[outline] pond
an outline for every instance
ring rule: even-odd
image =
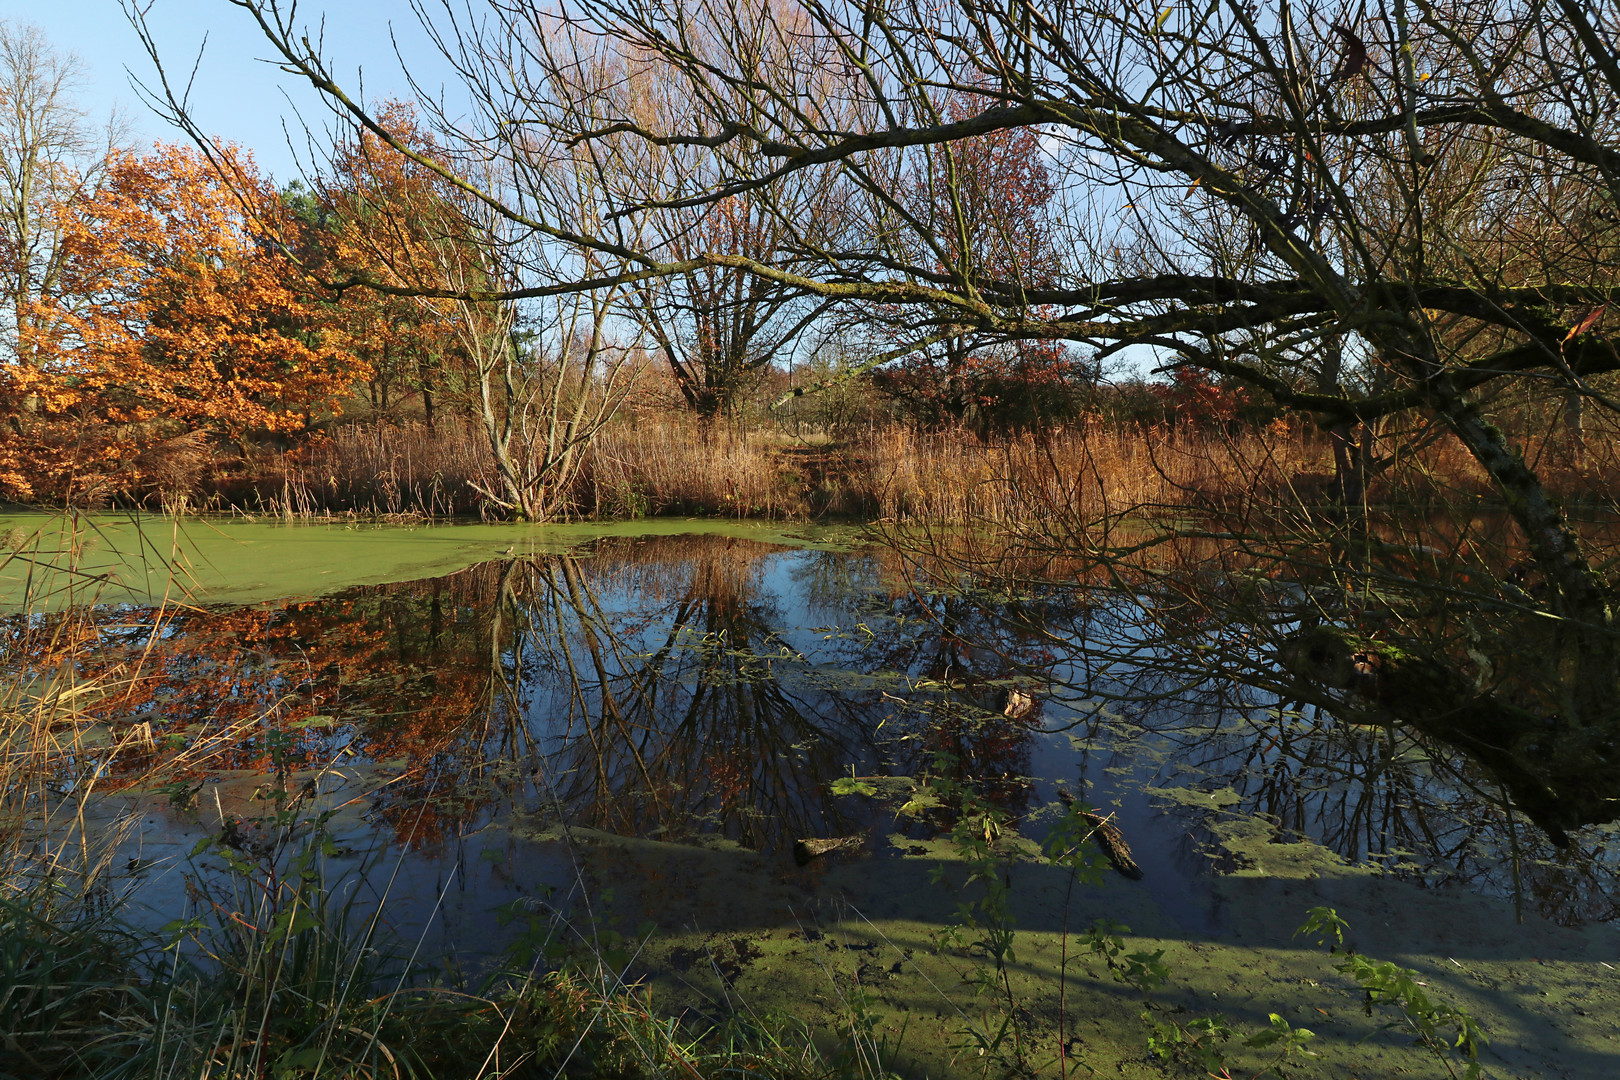
[[[1513,812],[1469,762],[1259,689],[1179,683],[1139,638],[1140,598],[1055,589],[1041,598],[1040,634],[980,592],[843,532],[664,522],[655,527],[357,529],[221,524],[189,548],[190,597],[180,605],[134,587],[175,558],[132,559],[128,536],[105,524],[78,565],[101,603],[36,602],[3,622],[12,674],[25,683],[70,666],[76,679],[120,688],[83,708],[76,737],[98,765],[91,815],[112,836],[136,917],[158,926],[185,913],[222,856],[273,859],[290,819],[324,818],[332,873],[422,953],[476,972],[541,934],[622,935],[625,979],[645,981],[656,1009],[693,1019],[739,1010],[784,1015],[833,1034],[856,1015],[903,1075],[979,1075],[996,1055],[977,1052],[1010,1014],[1029,1057],[1148,1077],[1184,1067],[1164,1033],[1217,1013],[1243,1034],[1267,1028],[1272,1013],[1316,1032],[1322,1075],[1445,1074],[1364,1002],[1324,947],[1295,932],[1313,906],[1334,907],[1361,953],[1417,970],[1435,995],[1468,1009],[1491,1029],[1487,1074],[1597,1077],[1620,1073],[1620,942],[1613,829],[1589,826],[1561,849]],[[1040,851],[1073,818],[1063,796],[1077,798],[1114,826],[1141,874],[1127,878],[1099,855],[1078,881]],[[1112,925],[1128,953],[1159,956],[1169,979],[1145,996],[1090,946]],[[988,922],[1015,934],[998,991],[983,993]],[[988,853],[1006,886],[998,909],[964,881]],[[1231,1060],[1260,1067],[1267,1055],[1232,1038]],[[157,789],[145,779],[165,756],[174,763]],[[26,584],[5,582],[16,613]]]

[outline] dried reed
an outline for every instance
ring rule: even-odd
[[[699,514],[780,517],[804,513],[799,481],[787,471],[774,442],[762,433],[740,433],[718,424],[706,428],[680,415],[667,415],[656,420],[617,424],[603,432],[592,446],[577,506],[597,517],[636,517],[665,514]]]
[[[1239,438],[1185,428],[1114,428],[1088,424],[1053,432],[986,443],[957,430],[923,437],[898,429],[880,430],[864,449],[861,481],[870,486],[867,495],[887,519],[1011,523],[1050,513],[1054,506],[1095,508],[1097,513],[1116,514],[1157,508],[1170,509],[1222,498],[1269,476],[1273,486],[1285,486],[1289,477],[1332,468],[1328,453],[1285,431],[1271,431]]]
[[[375,515],[453,516],[479,513],[479,487],[493,491],[494,471],[484,433],[468,421],[447,417],[430,429],[423,423],[348,425],[337,427],[291,452],[264,452],[244,464],[242,478],[218,482],[212,503],[279,516],[303,516],[347,512]]]
[[[1193,507],[1228,509],[1255,501],[1309,505],[1324,500],[1333,484],[1334,462],[1329,438],[1312,425],[1278,423],[1259,429],[1085,422],[1052,431],[986,440],[962,429],[926,434],[898,425],[868,427],[849,442],[837,446],[790,440],[775,430],[701,424],[676,408],[627,414],[599,433],[564,511],[570,515],[617,519],[670,514],[785,517],[837,514],[905,520],[1017,522],[1053,505],[1086,506],[1108,513]],[[333,514],[432,517],[479,514],[496,478],[483,430],[466,418],[446,416],[437,425],[372,423],[338,426],[289,451],[263,448],[208,481],[200,440],[185,437],[157,445],[129,471],[167,509],[231,509],[299,517]],[[1475,462],[1453,439],[1436,429],[1383,430],[1372,441],[1368,501],[1393,505],[1477,504],[1495,494]],[[1522,438],[1527,460],[1560,498],[1610,504],[1620,487],[1620,420],[1601,413],[1588,418],[1584,439],[1576,440],[1554,423]]]
[[[846,478],[856,500],[870,502],[885,519],[1014,524],[1047,517],[1057,510],[1094,518],[1214,510],[1237,513],[1253,507],[1312,508],[1331,500],[1337,492],[1331,440],[1321,432],[1278,424],[1234,434],[1220,428],[1124,427],[1089,423],[1047,433],[986,442],[959,431],[921,436],[900,428],[878,429],[855,454],[860,463]],[[1409,439],[1390,434],[1372,444],[1365,497],[1371,504],[1389,506],[1477,505],[1495,496],[1487,477],[1455,439],[1438,435]],[[1530,456],[1552,488],[1565,498],[1611,499],[1620,486],[1620,433],[1596,436],[1590,429],[1583,452],[1577,459],[1556,437],[1530,439]]]

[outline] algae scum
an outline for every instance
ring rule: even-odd
[[[1463,761],[1440,760],[1395,736],[1241,687],[1167,687],[1149,653],[1114,650],[1111,664],[1061,642],[1083,621],[1088,639],[1131,640],[1135,601],[1046,597],[1043,634],[960,586],[946,590],[884,550],[742,526],[293,530],[215,525],[185,553],[193,594],[161,611],[142,583],[178,559],[149,526],[145,557],[112,525],[77,534],[76,565],[103,603],[86,611],[7,565],[10,609],[30,589],[42,614],[8,616],[11,665],[29,679],[65,663],[81,678],[124,687],[75,721],[86,753],[118,745],[99,779],[95,816],[118,841],[133,911],[155,926],[186,914],[190,882],[217,871],[218,853],[274,860],[273,835],[288,820],[327,816],[329,871],[420,950],[463,972],[587,940],[645,989],[655,1011],[699,1021],[738,1013],[799,1024],[856,1068],[917,1076],[1055,1074],[1200,1075],[1214,1067],[1247,1076],[1272,1063],[1287,1076],[1443,1075],[1466,1068],[1444,1007],[1461,1008],[1487,1029],[1486,1076],[1620,1076],[1620,940],[1609,829],[1587,828],[1561,851],[1501,804]],[[1400,1010],[1341,970],[1346,948],[1415,971],[1440,1020],[1430,1048]],[[1141,880],[1117,873],[1059,792],[1095,808],[1129,848]],[[1338,952],[1327,933],[1296,934],[1311,909],[1326,906],[1350,924]],[[159,789],[141,781],[166,754],[182,763]]]

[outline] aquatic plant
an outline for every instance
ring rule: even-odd
[[[1007,972],[1016,961],[1016,933],[1011,904],[1015,871],[1032,856],[1006,816],[966,784],[952,779],[952,761],[941,753],[928,784],[941,805],[949,808],[955,820],[949,839],[968,872],[959,881],[942,865],[931,879],[958,892],[957,920],[938,935],[939,947],[974,953],[990,963],[963,975],[979,992],[994,991],[999,1006],[959,1029],[956,1050],[1026,1073],[1037,1067],[1026,1052],[1028,1003],[1018,998]],[[1172,978],[1162,950],[1132,949],[1127,940],[1130,929],[1105,918],[1096,920],[1078,941],[1077,952],[1101,960],[1112,979],[1141,994],[1146,1049],[1153,1058],[1220,1078],[1233,1078],[1226,1043],[1263,1054],[1256,1070],[1252,1061],[1242,1072],[1250,1077],[1286,1076],[1288,1063],[1322,1058],[1313,1030],[1291,1024],[1282,1013],[1287,1000],[1279,1000],[1263,1027],[1246,1033],[1220,1014],[1183,1019],[1184,1008],[1166,1009],[1154,997]],[[1402,1024],[1452,1078],[1458,1075],[1454,1062],[1460,1060],[1467,1080],[1482,1076],[1479,1052],[1488,1041],[1482,1025],[1464,1009],[1437,1000],[1415,972],[1348,951],[1334,968],[1354,981],[1364,995],[1367,1015],[1379,1006],[1394,1010]],[[1039,853],[1044,860],[1068,871],[1058,983],[1058,1076],[1084,1063],[1070,1061],[1066,1036],[1069,951],[1069,902],[1075,882],[1103,882],[1106,848],[1092,848],[1099,817],[1073,798],[1063,800],[1064,816],[1051,829]],[[1340,952],[1348,926],[1331,907],[1313,907],[1295,936],[1310,936]]]

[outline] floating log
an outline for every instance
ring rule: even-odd
[[[1092,826],[1091,837],[1116,870],[1123,876],[1132,880],[1142,880],[1144,876],[1142,869],[1135,862],[1121,831],[1113,823],[1111,819],[1087,810],[1077,810],[1078,815]],[[1068,792],[1060,790],[1057,797],[1065,807],[1073,809],[1077,801]]]
[[[858,835],[833,838],[804,838],[796,840],[793,846],[794,860],[801,866],[818,857],[841,850],[858,848],[864,845],[865,837]]]
[[[1120,830],[1110,821],[1094,813],[1082,811],[1079,816],[1094,826],[1092,837],[1117,871],[1126,878],[1140,881],[1144,876],[1142,869],[1135,862]]]

